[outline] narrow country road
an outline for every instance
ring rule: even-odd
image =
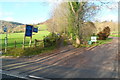
[[[118,52],[118,38],[114,37],[112,42],[99,46],[90,49],[86,48],[74,48],[70,46],[70,47],[65,49],[61,51],[59,51],[53,54],[42,57],[37,57],[37,60],[36,58],[25,60],[27,59],[18,58],[16,59],[2,58],[2,67],[1,69],[3,74],[11,75],[20,77],[21,78],[30,79],[32,80],[31,75],[32,77],[34,76],[40,78],[46,79],[59,78],[117,78],[118,76],[118,62],[117,58]]]

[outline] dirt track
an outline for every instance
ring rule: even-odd
[[[115,37],[111,43],[110,43],[95,47],[95,48],[88,50],[84,48],[74,48],[70,46],[67,48],[65,48],[54,53],[53,54],[42,57],[38,56],[28,60],[24,59],[20,60],[21,59],[10,59],[4,58],[2,59],[3,64],[2,69],[4,73],[11,74],[24,77],[26,78],[28,75],[32,75],[40,77],[49,78],[113,78],[118,77],[118,62],[116,58],[118,54],[118,39],[116,38]]]

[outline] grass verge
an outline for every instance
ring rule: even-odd
[[[8,48],[7,52],[5,54],[4,50],[2,56],[8,56],[19,57],[28,56],[32,56],[44,53],[50,52],[55,49],[55,46],[52,46],[43,48],[39,47],[33,47],[24,49],[20,48]]]
[[[51,46],[43,48],[39,46],[40,47],[33,47],[24,49],[20,48],[8,48],[7,52],[1,55],[6,56],[11,56],[16,57],[20,56],[18,57],[28,56],[26,57],[32,56],[39,55],[37,54],[49,53],[55,49],[57,47],[55,45]],[[108,43],[112,41],[112,38],[109,38],[105,40],[98,40],[97,42],[90,45],[86,44],[82,44],[78,47],[86,47],[99,46],[103,44],[104,44]],[[66,44],[66,42],[63,43]]]
[[[80,47],[90,47],[95,46],[99,46],[103,44],[106,44],[112,41],[112,38],[108,38],[105,40],[98,40],[97,42],[90,45],[88,44],[81,44]]]

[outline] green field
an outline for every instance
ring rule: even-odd
[[[115,35],[111,34],[110,36],[115,37],[120,37],[120,35]]]
[[[118,32],[111,32],[110,36],[115,37],[120,37],[120,33]]]
[[[46,26],[48,25],[42,24],[41,25],[37,25],[38,28],[39,26],[39,31],[42,31],[47,30],[48,27]]]
[[[24,33],[9,33],[8,36],[8,47],[14,47],[14,43],[16,40],[17,44],[17,47],[22,47],[24,35]],[[37,33],[33,33],[33,34],[32,38],[33,36],[32,40],[32,44],[34,44],[34,39],[37,39],[42,40],[44,36],[46,36],[51,32],[45,31],[40,31]],[[0,46],[1,44],[3,49],[5,45],[4,44],[4,39],[6,35],[4,34],[0,34],[0,41],[1,39],[0,43],[1,41]],[[30,38],[28,37],[26,37],[26,46],[30,45],[29,44],[29,42]]]

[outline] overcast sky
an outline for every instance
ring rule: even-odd
[[[45,1],[39,0],[41,1],[29,0],[31,1],[26,0],[25,2],[23,1],[24,2],[18,1],[14,1],[12,2],[8,0],[9,1],[4,0],[4,1],[1,0],[0,3],[0,20],[12,21],[19,22],[26,24],[31,24],[35,23],[34,24],[38,23],[43,22],[50,18],[52,11],[53,8],[55,4],[57,4],[60,2],[54,2],[51,0],[43,0]],[[118,21],[118,8],[116,8],[112,9],[112,10],[106,7],[104,8],[102,8],[100,12],[96,15],[98,16],[93,17],[97,20],[102,21],[106,20],[109,21],[113,20],[114,21]],[[117,2],[114,2],[111,4],[107,6],[114,7],[118,5]]]

